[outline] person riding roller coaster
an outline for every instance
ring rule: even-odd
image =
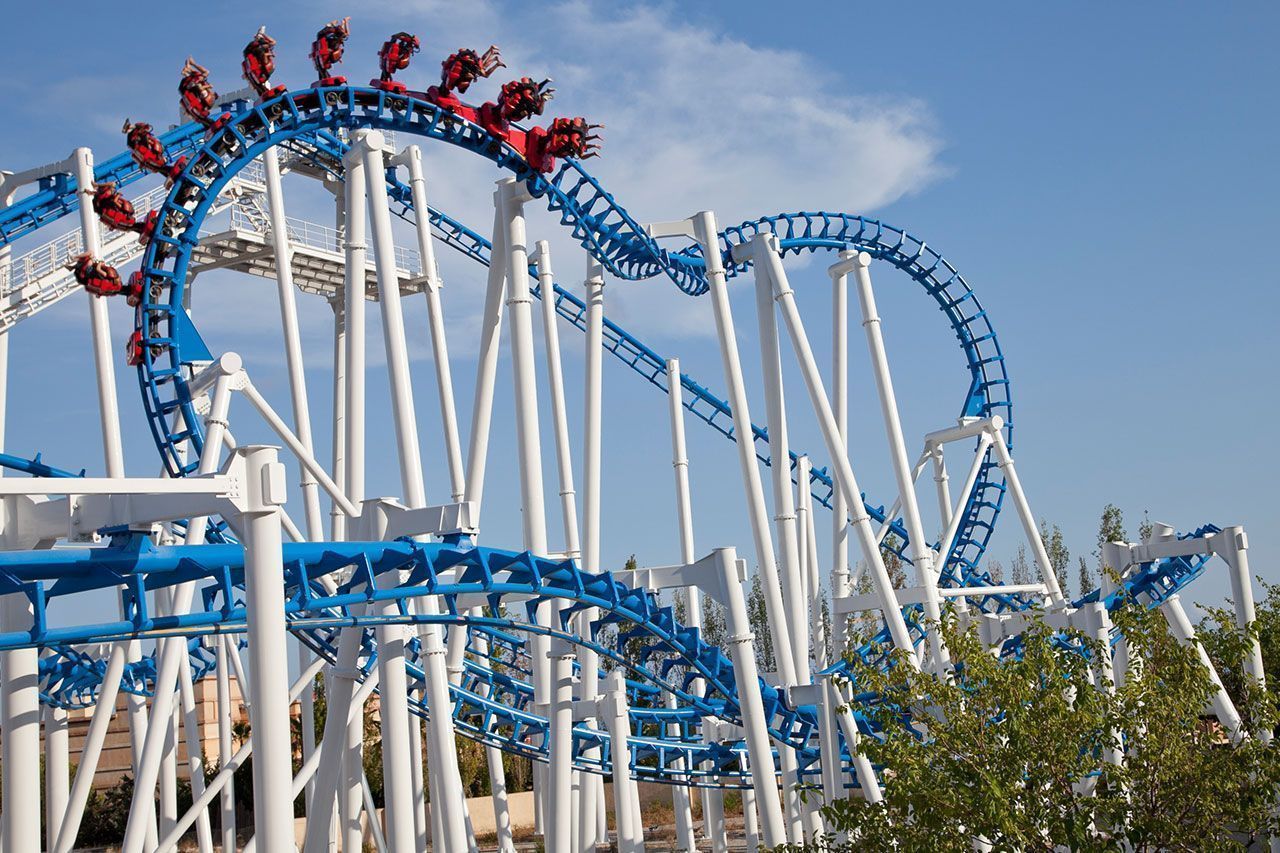
[[[603,138],[591,131],[604,128],[603,124],[589,124],[583,117],[565,118],[555,118],[548,128],[534,127],[525,133],[525,157],[532,167],[543,173],[551,172],[555,166],[555,158],[566,158],[587,159],[598,156],[600,145],[594,144]]]
[[[541,115],[548,101],[554,97],[554,89],[548,86],[552,81],[548,78],[536,83],[528,76],[502,84],[497,102],[485,102],[478,111],[478,123],[491,135],[503,141],[509,141],[513,122],[522,121],[536,115]]]
[[[379,54],[381,78],[371,81],[370,86],[398,94],[403,94],[408,90],[405,85],[392,79],[394,74],[407,68],[413,55],[420,50],[420,42],[416,36],[403,32],[399,32],[389,38],[380,49]]]
[[[261,26],[251,41],[243,50],[242,74],[244,78],[258,95],[260,100],[264,101],[283,93],[286,89],[284,85],[271,87],[270,78],[275,69],[275,48],[276,41],[266,34],[266,27]]]
[[[114,267],[102,260],[97,259],[87,252],[78,256],[72,264],[67,265],[67,269],[72,271],[74,279],[89,292],[97,296],[108,297],[122,293],[125,289],[118,271]]]
[[[339,86],[347,84],[346,77],[330,75],[331,68],[342,60],[345,49],[345,43],[349,35],[349,16],[339,20],[331,21],[317,33],[309,54],[318,76],[315,86]]]
[[[225,113],[216,120],[210,119],[209,114],[217,102],[218,96],[209,81],[207,69],[188,57],[182,71],[182,77],[179,84],[180,108],[185,115],[211,132],[221,127],[230,117],[230,113]]]
[[[166,176],[166,182],[171,184],[187,163],[187,156],[182,156],[171,165],[168,161],[165,146],[153,131],[151,124],[143,122],[133,123],[127,119],[122,129],[126,136],[126,143],[136,164],[143,170]]]
[[[499,49],[496,45],[491,45],[482,56],[472,49],[461,49],[447,57],[441,64],[442,70],[441,83],[429,88],[426,94],[427,100],[453,112],[463,105],[455,93],[465,93],[473,82],[482,77],[488,78],[500,67],[506,67],[502,61]]]
[[[117,231],[140,231],[141,227],[136,219],[134,206],[118,190],[114,181],[95,184],[92,202],[93,211],[109,229]]]

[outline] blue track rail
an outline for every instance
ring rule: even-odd
[[[404,543],[329,543],[285,546],[291,631],[332,661],[341,628],[377,625],[378,618],[353,615],[352,606],[378,600],[442,596],[444,614],[435,621],[485,636],[492,652],[468,659],[462,683],[450,695],[461,734],[545,761],[546,720],[533,712],[526,635],[542,631],[597,650],[606,661],[629,668],[633,730],[628,758],[635,775],[658,780],[718,784],[741,778],[737,747],[701,744],[698,720],[707,714],[738,723],[737,688],[729,662],[692,629],[682,628],[651,594],[631,588],[610,573],[588,576],[571,563],[492,549]],[[270,146],[287,145],[341,176],[342,129],[373,128],[412,134],[469,149],[517,177],[612,275],[633,281],[664,275],[691,297],[706,292],[705,264],[697,245],[671,251],[659,246],[582,165],[569,159],[550,177],[531,170],[519,154],[473,125],[420,99],[357,86],[297,90],[258,105],[238,104],[231,119],[208,139],[196,124],[163,135],[170,154],[190,157],[160,211],[160,226],[142,261],[149,295],[136,314],[145,349],[138,375],[153,436],[171,473],[180,477],[195,470],[177,451],[187,441],[198,450],[203,437],[185,381],[189,365],[209,352],[182,306],[191,255],[213,202],[228,181]],[[36,645],[47,651],[41,667],[46,701],[72,705],[90,704],[101,682],[102,662],[76,648],[76,643],[140,637],[188,636],[193,665],[200,674],[214,665],[201,636],[244,631],[242,549],[214,533],[201,549],[156,548],[133,538],[108,549],[0,556],[0,591],[25,591],[38,609],[34,631],[0,636],[0,649]],[[729,275],[742,274],[747,265],[732,262],[732,248],[763,232],[778,236],[784,254],[856,249],[902,270],[935,301],[960,343],[968,380],[959,411],[964,416],[1002,415],[1012,442],[1011,396],[1002,352],[988,316],[960,272],[924,242],[885,223],[848,214],[801,212],[765,217],[723,230],[719,246]],[[979,565],[1003,502],[1004,484],[989,456],[967,501],[960,533],[944,565],[942,584],[970,585],[990,582]],[[60,175],[0,213],[0,246],[29,234],[77,209],[77,189]],[[112,623],[52,630],[43,616],[47,600],[91,588],[121,588],[126,618]],[[496,605],[511,593],[563,601],[566,615],[594,606],[603,614],[588,638],[573,635],[563,626],[543,630],[505,617]],[[804,773],[814,772],[814,709],[788,707],[781,691],[760,683],[773,737],[798,749]],[[1123,589],[1153,606],[1200,575],[1207,560],[1178,559],[1141,566]],[[653,385],[667,393],[666,359],[615,323],[605,320],[605,348]],[[727,402],[685,373],[680,378],[686,409],[730,440],[737,440]],[[150,615],[145,592],[187,580],[201,582],[203,609],[187,617]],[[491,262],[487,239],[434,208],[426,213],[438,239],[482,265]],[[581,725],[575,729],[578,766],[604,773],[613,765],[608,738]],[[94,177],[126,185],[143,176],[126,153],[100,164]],[[556,284],[551,294],[558,316],[585,330],[585,305]],[[154,661],[149,657],[129,667],[124,689],[145,693],[154,677]],[[325,594],[314,578],[344,567],[356,567],[355,579],[335,594]],[[74,476],[34,460],[0,456],[0,464],[40,476]],[[456,597],[477,592],[490,597],[491,607],[479,618],[459,614]],[[388,171],[389,190],[403,218],[416,219],[408,188]],[[830,507],[833,484],[825,469],[815,469],[809,486],[818,502]],[[1025,609],[1029,602],[1014,596],[981,601],[983,610]],[[771,465],[765,429],[752,425],[756,456]],[[894,519],[899,553],[905,557],[908,536]],[[645,637],[639,657],[628,657],[627,641]],[[663,690],[679,697],[677,709],[660,707]],[[362,666],[372,666],[377,650],[368,637]],[[587,763],[585,747],[599,745],[604,758]],[[874,642],[857,651],[866,659],[881,653]],[[409,581],[395,584],[393,569],[409,569]],[[403,609],[399,623],[427,622]],[[867,505],[868,513],[883,522],[884,507]],[[676,761],[705,769],[675,773]],[[677,737],[645,737],[676,726]],[[694,677],[706,684],[700,693],[690,691]]]

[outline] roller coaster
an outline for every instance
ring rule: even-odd
[[[595,126],[576,116],[527,127],[552,97],[549,82],[517,77],[478,108],[459,97],[504,66],[498,50],[460,50],[442,62],[441,83],[419,93],[396,79],[419,50],[417,37],[399,32],[379,52],[380,76],[362,87],[333,74],[349,31],[346,19],[323,27],[310,50],[319,80],[299,90],[272,85],[275,43],[262,29],[243,51],[247,89],[219,98],[205,69],[188,59],[179,88],[185,122],[157,135],[148,124],[125,122],[128,151],[97,163],[91,151],[0,179],[0,353],[7,374],[9,332],[54,304],[85,292],[97,371],[105,478],[3,447],[0,465],[28,476],[0,479],[0,726],[3,732],[3,851],[73,850],[109,724],[122,696],[128,710],[135,785],[123,850],[168,851],[194,826],[199,850],[237,849],[233,773],[252,756],[254,849],[362,850],[361,812],[373,809],[359,763],[364,704],[377,694],[386,817],[373,833],[379,850],[479,850],[461,783],[455,736],[484,745],[500,851],[515,850],[502,754],[532,758],[538,830],[554,853],[580,852],[608,842],[604,779],[611,779],[618,849],[646,848],[638,782],[669,785],[679,850],[729,850],[724,791],[741,790],[747,847],[802,843],[826,832],[821,806],[849,796],[880,799],[885,781],[859,744],[878,735],[851,660],[947,670],[947,650],[935,626],[947,602],[999,654],[1013,654],[1030,619],[1121,643],[1108,614],[1130,598],[1163,611],[1180,640],[1196,642],[1178,592],[1222,560],[1242,626],[1254,619],[1246,536],[1241,527],[1157,528],[1143,543],[1111,543],[1105,557],[1120,579],[1071,601],[1060,587],[1013,460],[1011,387],[993,323],[961,272],[926,242],[878,220],[838,212],[781,212],[722,229],[711,212],[654,224],[637,222],[582,164],[597,153]],[[676,562],[624,570],[601,561],[604,354],[626,366],[609,380],[624,391],[637,373],[670,411]],[[966,379],[955,420],[925,435],[918,458],[908,454],[871,277],[872,268],[903,274],[933,300],[959,344]],[[290,414],[277,413],[237,353],[205,341],[191,296],[197,274],[225,268],[277,282]],[[664,286],[710,301],[723,370],[723,396],[604,315],[605,278]],[[736,445],[747,543],[697,551],[685,422],[706,425]],[[861,491],[849,447],[849,286],[853,285],[897,491],[888,509]],[[442,245],[486,269],[469,440],[461,437],[437,253]],[[518,470],[502,478],[520,496],[521,543],[488,543],[480,531],[503,330],[512,370]],[[497,177],[489,236],[428,204],[425,143],[453,146],[491,163]],[[402,497],[366,495],[367,303],[378,303],[388,379]],[[126,347],[163,476],[125,476],[108,306],[124,300],[134,312]],[[315,448],[297,307],[298,293],[333,306],[332,460],[322,464]],[[217,773],[206,773],[193,732],[193,683],[215,677],[224,704],[234,678],[248,707],[252,733],[237,750],[222,707]],[[831,370],[819,368],[786,262],[822,252],[829,260]],[[982,560],[1003,510],[1014,512],[1040,573],[1033,583],[1003,583]],[[525,209],[543,204],[587,256],[582,288],[557,282],[547,242],[529,243]],[[728,287],[735,277],[754,292],[764,418],[753,420]],[[784,347],[788,346],[827,465],[791,446],[784,385]],[[560,327],[583,333],[585,403],[580,444],[570,441]],[[284,174],[322,182],[337,199],[332,228],[286,216]],[[760,576],[776,672],[761,672],[743,588],[751,564]],[[186,738],[194,805],[182,815],[155,790],[176,761],[178,731]],[[412,389],[425,380],[440,401],[441,445],[424,461]],[[411,300],[426,303],[432,375],[412,371],[405,311]],[[228,409],[239,396],[281,446],[236,445]],[[95,593],[118,600],[116,618],[87,624],[62,606]],[[67,713],[92,715],[73,779],[67,770]],[[430,464],[448,473],[449,502],[429,504],[422,472]],[[1220,688],[1212,710],[1234,736],[1242,733],[1240,716]],[[723,609],[726,629],[718,644],[703,632],[705,600]],[[926,468],[932,472],[939,509],[930,521],[916,491]],[[547,492],[558,493],[563,547],[549,544]],[[302,702],[301,768],[295,772],[289,707]],[[328,716],[317,733],[310,708],[322,672]],[[293,802],[305,800],[305,837],[296,837]],[[907,585],[894,585],[886,558],[910,570]],[[394,228],[416,235],[416,251],[396,246]],[[850,632],[852,616],[873,626],[867,641]],[[79,225],[30,248],[72,215]],[[161,180],[129,201],[124,191]],[[1246,666],[1263,678],[1257,651]]]

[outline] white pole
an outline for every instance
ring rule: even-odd
[[[179,679],[182,727],[187,755],[187,769],[192,798],[199,797],[204,791],[206,784],[201,740],[189,657],[182,656]],[[200,811],[197,816],[197,842],[200,853],[213,853],[213,842],[211,824],[207,809]]]
[[[775,558],[764,495],[756,460],[752,425],[714,215],[709,211],[702,211],[692,218],[696,238],[702,246],[706,263],[706,273],[726,380],[749,519],[751,524],[757,560],[762,579],[774,649],[782,681],[788,685],[796,684],[795,660],[782,592],[782,585]],[[772,847],[784,842],[781,838],[766,842]]]
[[[106,297],[88,294],[89,307],[106,475],[110,477],[121,477],[125,475],[113,355],[113,348]],[[79,215],[84,251],[96,257],[101,257],[100,229],[91,204],[95,185],[93,153],[90,148],[78,148],[73,153],[76,180],[80,196]],[[147,716],[144,697],[129,694],[127,698],[134,777],[139,779],[146,736]],[[156,841],[154,804],[148,799],[146,822],[147,840]],[[141,659],[141,645],[137,640],[128,643],[128,662],[135,663]]]
[[[575,558],[581,554],[571,447],[565,401],[563,373],[555,305],[554,279],[551,267],[549,242],[537,241],[535,262],[540,290],[545,350],[548,369],[548,388],[551,404],[563,521],[566,555]],[[589,342],[586,350],[590,359],[591,346]],[[589,326],[588,337],[592,334]]]
[[[393,236],[385,181],[373,180],[368,186],[368,202],[374,245],[377,278],[398,455],[407,505],[411,508],[424,507],[426,502],[399,282],[395,267]],[[403,625],[390,624],[377,627],[378,664],[382,689],[380,710],[388,846],[393,853],[409,853],[416,846],[408,704],[408,686],[405,668],[405,629]],[[381,175],[385,169],[382,133],[375,131],[358,131],[354,143],[361,150],[366,174]],[[385,617],[394,617],[399,611],[399,603],[389,599],[376,609]],[[425,630],[438,632],[440,627],[432,625]],[[434,597],[419,602],[427,607]],[[429,680],[438,674],[428,671]]]
[[[791,630],[795,683],[808,683],[810,679],[808,632],[801,629],[808,624],[801,571],[795,500],[791,480],[791,465],[782,370],[776,319],[772,303],[772,289],[766,267],[758,263],[754,266],[756,302],[762,377],[765,394],[771,464],[770,468],[782,590],[787,612],[785,623]],[[802,839],[793,839],[793,843],[802,843]],[[801,489],[808,485],[801,479]],[[740,434],[745,442],[747,434]]]
[[[602,571],[601,561],[602,433],[604,283],[603,268],[594,257],[588,256],[586,275],[585,398],[583,440],[583,539],[582,568],[586,573],[597,574]],[[597,788],[594,775],[582,774],[578,827],[583,850],[595,850],[597,823]],[[579,652],[580,675],[579,698],[588,708],[600,696],[598,652],[584,645]],[[598,617],[598,608],[586,608],[576,616],[579,636],[591,637],[591,625]],[[554,294],[543,291],[543,301],[554,326]],[[588,759],[597,757],[598,749],[588,750]],[[594,726],[595,718],[587,718],[587,726]]]
[[[449,472],[452,500],[462,502],[465,492],[465,476],[443,314],[440,293],[443,283],[439,276],[434,253],[434,243],[430,227],[428,200],[419,146],[410,146],[394,162],[407,162],[410,174],[410,184],[416,217],[416,229],[425,287],[428,315],[447,463]]]
[[[344,292],[345,416],[345,490],[351,501],[359,507],[365,499],[366,349],[366,274],[368,218],[366,196],[369,179],[358,149],[352,148],[344,158],[346,177],[344,190],[346,241]],[[341,760],[344,771],[340,796],[343,804],[344,848],[360,849],[362,837],[360,825],[363,736],[363,715],[358,712],[350,722],[344,722],[351,705],[352,683],[346,678],[338,692],[347,694],[346,703],[336,694],[331,700],[330,713],[338,713],[343,723],[341,736],[335,737],[335,745],[341,749]],[[354,667],[361,646],[362,629],[348,629],[342,633],[339,644],[339,664],[345,673]],[[331,821],[323,818],[318,821],[321,832],[326,832]],[[350,664],[342,667],[345,649],[350,649]]]
[[[630,733],[630,719],[625,680],[622,668],[614,668],[608,675],[604,702],[606,707],[605,716],[610,736],[618,846],[619,853],[643,853],[645,846],[641,818],[637,808],[636,784],[631,775],[628,740]]]
[[[685,436],[680,366],[678,359],[673,358],[666,361],[666,368],[672,448],[672,460],[676,497],[677,523],[680,541],[680,559],[682,564],[692,564],[696,559],[688,460]],[[704,832],[713,844],[713,853],[724,853],[726,842],[723,830],[723,792],[720,788],[703,787],[702,792]],[[702,628],[702,611],[701,590],[695,586],[684,587],[687,626],[697,628]],[[711,743],[713,739],[711,718],[703,718],[704,742]],[[691,682],[691,689],[697,694],[704,689],[704,680],[699,678]],[[677,820],[683,814],[677,793]]]
[[[933,553],[926,540],[912,471],[908,457],[883,335],[882,323],[879,317],[869,271],[871,256],[866,252],[842,253],[842,262],[852,266],[857,287],[873,375],[875,380],[904,518],[919,583],[925,590],[924,610],[926,618],[936,626],[941,622],[941,609],[933,563]],[[934,665],[943,672],[949,664],[949,657],[939,630],[930,630]]]
[[[264,167],[273,252],[276,265],[276,278],[283,337],[295,432],[308,453],[313,453],[312,432],[292,268],[292,245],[289,238],[277,148],[266,149],[262,156]],[[319,541],[323,538],[323,527],[318,488],[315,478],[303,467],[301,474],[301,486],[308,540]]]
[[[1,839],[5,851],[37,851],[40,846],[40,715],[37,649],[32,647],[0,652],[0,730],[4,731],[0,749],[0,770],[3,786],[0,810],[4,817]],[[6,632],[31,630],[34,619],[34,608],[24,593],[16,592],[0,597],[0,629]]]
[[[126,658],[126,643],[118,642],[112,645],[99,690],[97,701],[81,750],[80,759],[70,793],[67,806],[56,843],[51,849],[56,853],[70,853],[78,834],[85,806],[92,789],[93,780],[114,711]]]
[[[267,850],[292,850],[294,844],[290,721],[287,654],[283,640],[286,635],[280,509],[286,498],[285,472],[274,447],[261,446],[240,448],[246,464],[245,560],[246,618],[251,680],[254,801],[256,833]]]
[[[1219,535],[1230,544],[1224,555],[1229,566],[1229,574],[1238,630],[1245,633],[1256,620],[1256,611],[1248,555],[1248,543],[1244,528],[1238,525],[1223,529]],[[1244,670],[1256,683],[1257,688],[1266,689],[1266,674],[1259,639],[1255,636],[1251,641],[1249,651],[1244,661]],[[1263,727],[1257,731],[1257,736],[1264,743],[1269,743],[1273,737],[1270,729]]]
[[[506,787],[505,771],[502,751],[495,747],[487,747],[486,754],[495,819],[498,853],[515,853],[512,824]],[[479,634],[477,638],[477,653],[482,657],[488,656],[489,643],[487,634]],[[483,694],[486,699],[489,693],[488,685],[484,685]]]
[[[70,779],[70,750],[68,720],[66,709],[55,706],[47,706],[43,708],[45,736],[45,781],[46,849],[52,850],[54,846],[67,810]]]
[[[743,726],[751,765],[751,776],[760,815],[764,847],[772,848],[787,843],[787,829],[778,795],[772,748],[759,687],[759,679],[754,650],[754,638],[736,565],[736,550],[731,549],[716,549],[720,556],[723,584],[727,599],[725,603],[731,657],[738,687]],[[780,750],[783,755],[792,751],[783,745]]]
[[[848,297],[847,274],[832,269],[832,360],[832,406],[842,451],[848,452]],[[848,511],[843,492],[837,485],[832,494],[832,595],[838,599],[852,594],[849,568]],[[840,617],[835,627],[835,639],[838,652],[843,652],[849,643],[847,618]],[[802,488],[809,489],[809,483],[801,483]]]
[[[1211,702],[1213,710],[1219,721],[1226,729],[1233,743],[1238,743],[1244,735],[1244,731],[1241,719],[1214,666],[1203,646],[1196,637],[1194,628],[1182,605],[1178,594],[1173,594],[1160,604],[1160,608],[1166,618],[1175,637],[1184,645],[1192,647],[1203,666],[1207,669],[1215,689]]]
[[[754,246],[756,264],[767,264],[775,290],[775,298],[781,309],[827,449],[835,469],[837,486],[844,491],[845,501],[853,517],[851,521],[880,598],[885,620],[896,647],[906,654],[912,665],[918,667],[919,662],[871,526],[847,452],[842,449],[840,435],[806,334],[785,272],[771,236],[772,240],[758,240]]]
[[[531,297],[528,278],[528,259],[523,204],[528,197],[526,188],[509,178],[499,182],[498,201],[501,206],[508,291],[507,305],[509,312],[515,392],[515,413],[521,489],[523,538],[525,548],[536,555],[546,555],[545,514],[531,310]],[[533,645],[535,703],[544,704],[550,701],[553,679],[560,680],[561,676],[552,674],[548,642],[546,636],[534,636]],[[548,792],[550,809],[554,813],[556,802],[570,798],[570,779],[564,778]],[[569,835],[568,825],[558,828],[552,823],[547,847],[555,853],[568,853],[568,845],[558,846],[554,836],[561,830],[566,842]],[[546,602],[539,605],[536,617],[541,624],[552,626],[557,618],[553,604]],[[557,667],[565,662],[558,658]]]
[[[99,407],[106,472],[108,477],[124,477],[124,466],[113,356],[113,349],[106,298],[89,294],[90,315],[98,388]],[[99,226],[92,205],[95,183],[93,154],[89,148],[77,148],[73,153],[78,191],[80,195],[79,216],[85,252],[101,260],[102,255]]]
[[[492,416],[493,400],[500,346],[504,297],[506,286],[506,260],[505,235],[506,227],[502,211],[501,189],[494,193],[495,214],[492,235],[491,259],[487,277],[486,298],[481,321],[471,431],[468,452],[466,483],[466,500],[475,503],[477,515],[481,506]]]
[[[358,506],[364,501],[364,422],[366,225],[366,175],[363,161],[356,150],[345,158],[346,179],[342,192],[345,255],[344,304],[341,314],[335,318],[335,360],[341,352],[343,369],[341,377],[335,377],[335,395],[341,390],[342,410],[343,436],[340,443],[335,434],[334,465],[341,455],[342,466],[334,469],[348,498]],[[354,690],[348,674],[354,670],[360,654],[362,630],[353,628],[342,631],[336,661],[325,684],[328,714],[321,744],[321,756],[304,845],[305,853],[323,853],[328,850],[336,796],[342,800],[342,824],[349,840],[352,820],[358,826],[359,790],[354,791],[348,752],[354,747],[357,755],[362,736],[362,719],[347,725]],[[348,810],[354,801],[355,816]]]
[[[215,637],[216,649],[216,698],[219,753],[219,766],[223,771],[227,768],[234,753],[232,745],[232,717],[233,707],[231,701],[229,663],[226,647],[231,638],[225,636]],[[220,799],[220,821],[223,852],[236,849],[236,817],[234,785],[229,784],[222,788]]]

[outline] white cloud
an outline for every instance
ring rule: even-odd
[[[558,91],[549,113],[582,115],[607,125],[601,159],[588,161],[588,168],[640,222],[678,218],[702,209],[714,209],[722,226],[777,212],[818,209],[866,213],[922,188],[945,172],[938,160],[941,147],[928,107],[919,100],[848,91],[849,82],[828,71],[820,57],[759,46],[679,19],[673,9],[634,9],[620,12],[580,0],[534,9],[477,4],[443,36],[424,39],[424,45],[450,38],[479,47],[498,42],[510,66],[498,76],[554,76]],[[712,326],[705,300],[691,301],[663,279],[614,288],[609,312],[642,334],[660,333],[664,338],[711,335]],[[435,172],[433,199],[477,229],[488,230],[489,183],[498,176],[485,163],[463,164],[446,157],[452,168]],[[558,252],[557,270],[576,274],[578,266],[572,243],[545,218],[530,221],[544,225]],[[479,100],[492,95],[497,80],[480,82],[471,93]],[[434,74],[434,57],[419,61],[419,73]],[[421,0],[415,6],[436,7],[436,0]]]

